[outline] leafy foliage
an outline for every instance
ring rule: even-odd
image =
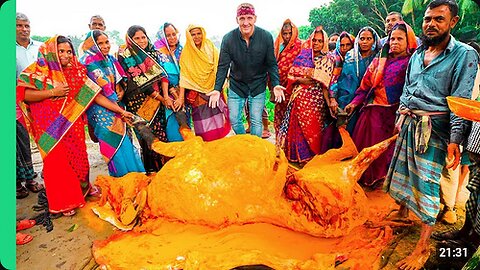
[[[50,36],[43,36],[33,35],[32,34],[31,39],[41,42],[44,42],[51,38]]]
[[[385,36],[384,27],[384,19],[388,13],[392,11],[403,12],[405,21],[411,25],[417,35],[420,35],[422,31],[422,22],[424,13],[428,4],[429,0],[407,0],[403,1],[383,0],[334,0],[330,3],[311,10],[309,15],[310,27],[304,26],[299,27],[300,37],[304,40],[315,26],[323,25],[327,33],[346,31],[355,35],[357,34],[360,28],[367,25],[373,27],[378,32],[380,36]],[[480,9],[472,0],[459,0],[460,14],[460,21],[452,32],[455,37],[460,40],[480,40],[480,16],[478,16]]]

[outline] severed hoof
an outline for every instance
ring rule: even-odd
[[[123,199],[122,204],[121,213],[119,218],[123,225],[128,225],[135,221],[136,219],[140,214],[143,210],[146,204],[147,196],[147,191],[144,189],[139,192],[138,193],[134,201],[130,199]]]

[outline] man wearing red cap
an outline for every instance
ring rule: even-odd
[[[275,102],[281,102],[285,99],[283,92],[285,88],[280,85],[279,81],[278,68],[274,52],[273,37],[269,32],[259,27],[255,26],[256,18],[254,6],[248,3],[243,3],[238,6],[236,20],[239,26],[225,35],[222,41],[220,52],[219,61],[214,90],[206,95],[210,95],[209,106],[215,108],[218,104],[220,93],[228,72],[230,68],[230,84],[228,92],[228,106],[231,124],[236,134],[245,134],[245,129],[242,122],[242,111],[246,101],[249,103],[251,128],[251,134],[260,137],[262,136],[262,112],[265,105],[265,99],[267,80],[268,76],[274,88]]]

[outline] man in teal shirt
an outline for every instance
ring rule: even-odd
[[[400,100],[399,115],[397,125],[399,133],[394,154],[385,182],[385,189],[401,205],[397,215],[406,218],[410,209],[422,222],[421,236],[413,252],[397,264],[398,269],[421,269],[428,259],[430,254],[428,242],[440,208],[440,177],[443,167],[456,169],[460,158],[459,144],[467,137],[467,122],[450,112],[446,100],[447,95],[471,98],[479,60],[476,51],[469,46],[455,40],[449,33],[459,20],[457,2],[450,0],[434,0],[428,4],[424,15],[422,28],[423,32],[422,40],[423,44],[411,57],[407,71],[404,89]]]

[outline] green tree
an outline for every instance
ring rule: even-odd
[[[40,42],[44,42],[51,38],[50,36],[42,36],[35,35],[31,36],[32,39]]]
[[[116,30],[111,30],[113,31],[106,31],[106,34],[110,37],[108,38],[112,40],[119,46],[125,43],[125,42],[123,37],[120,37],[120,32]]]
[[[478,41],[480,40],[480,16],[478,16],[480,9],[478,5],[473,0],[458,0],[460,20],[452,32],[452,35],[456,37],[457,39],[465,41],[469,40]],[[411,19],[406,16],[405,22],[406,21],[413,26],[415,33],[420,34],[422,31],[422,18],[428,4],[429,0],[405,0],[402,8],[402,12],[404,15],[411,15]]]
[[[82,42],[84,41],[84,38],[81,37],[77,37],[76,35],[74,36],[68,36],[72,42],[72,43],[74,47],[75,52],[77,52],[77,50]]]
[[[355,35],[358,33],[359,29],[365,26],[371,26],[378,32],[380,36],[384,36],[384,19],[389,12],[394,11],[400,11],[402,5],[398,1],[388,0],[334,0],[328,4],[322,6],[311,10],[309,16],[309,20],[311,23],[311,27],[322,25],[327,33],[346,31]]]

